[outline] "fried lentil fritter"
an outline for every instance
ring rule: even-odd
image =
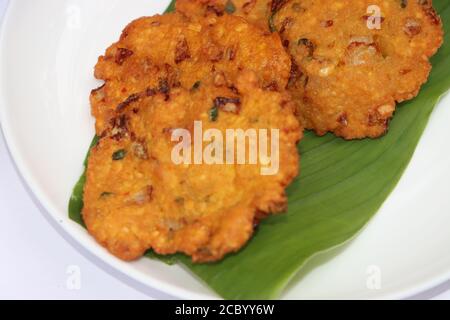
[[[275,14],[274,23],[293,59],[292,75],[289,87],[299,105],[298,110],[300,119],[306,128],[314,129],[320,136],[330,131],[347,139],[370,137],[378,137],[387,131],[389,122],[395,111],[396,103],[414,98],[427,79],[431,69],[429,58],[434,55],[443,42],[443,33],[441,20],[433,8],[430,0],[301,0],[291,0],[284,4]],[[374,5],[381,9],[381,14],[375,19],[376,11],[370,11]],[[378,20],[381,29],[373,28]]]
[[[128,25],[123,32],[119,41],[108,48],[104,56],[100,57],[95,69],[95,77],[105,81],[105,85],[93,91],[91,95],[92,112],[96,120],[96,131],[99,136],[115,116],[116,110],[134,101],[137,93],[149,88],[157,88],[160,93],[167,94],[174,88],[179,87],[189,89],[204,78],[212,75],[216,86],[234,88],[237,76],[244,70],[253,70],[264,88],[270,90],[280,90],[286,88],[291,67],[290,57],[285,51],[278,35],[265,32],[250,24],[242,18],[229,15],[190,18],[178,13],[140,18]]]
[[[280,1],[262,0],[176,0],[176,10],[190,16],[195,15],[206,16],[209,14],[215,14],[219,16],[226,14],[231,14],[243,17],[251,23],[265,30],[269,30],[269,22],[273,7]]]
[[[259,85],[257,75],[245,72],[236,83],[238,91],[212,84],[203,83],[190,90],[175,87],[168,95],[152,90],[143,91],[118,113],[107,132],[93,149],[89,159],[84,196],[83,217],[90,233],[113,254],[124,260],[139,259],[149,248],[160,254],[173,254],[179,252],[191,256],[194,262],[206,262],[219,260],[229,253],[237,251],[249,240],[259,220],[272,213],[283,211],[286,205],[285,189],[297,175],[299,159],[296,145],[301,137],[301,129],[293,111],[295,107],[287,94],[265,90]],[[227,129],[279,129],[279,173],[267,177],[260,174],[261,164],[209,164],[175,165],[171,158],[173,147],[179,142],[172,142],[171,135],[173,131],[180,128],[189,130],[193,136],[194,121],[202,121],[203,132],[209,129],[218,129],[225,137]]]

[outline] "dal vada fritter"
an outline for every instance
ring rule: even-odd
[[[305,128],[312,129],[321,136],[330,131],[346,139],[350,139],[382,136],[388,129],[389,120],[393,117],[397,103],[414,98],[428,78],[431,68],[429,58],[435,54],[443,42],[443,30],[441,20],[433,8],[431,0],[332,0],[289,0],[274,15],[274,24],[293,60],[293,70],[289,88],[298,104],[298,115]],[[374,19],[378,19],[379,28],[374,27]]]
[[[92,91],[91,98],[92,113],[96,119],[96,130],[98,135],[102,134],[110,120],[115,117],[115,112],[118,106],[130,103],[136,98],[135,94],[149,87],[155,88],[166,95],[174,88],[180,87],[189,89],[204,78],[213,75],[215,85],[233,88],[237,78],[243,69],[254,71],[263,87],[268,90],[284,90],[289,79],[291,64],[290,58],[284,49],[278,35],[265,32],[241,18],[230,15],[202,17],[187,17],[179,13],[153,16],[136,19],[126,27],[117,43],[113,44],[99,60],[95,68],[95,77],[105,82],[104,86]]]
[[[139,258],[149,249],[164,255],[180,252],[192,257],[193,262],[210,262],[220,260],[227,254],[238,251],[251,237],[258,222],[268,215],[284,211],[287,203],[285,189],[298,174],[299,162],[297,144],[303,133],[293,111],[294,107],[289,94],[266,90],[262,87],[256,74],[251,71],[243,71],[236,81],[236,89],[215,86],[213,78],[199,84],[193,89],[175,88],[166,94],[149,88],[136,95],[135,99],[119,110],[96,146],[92,149],[87,168],[87,179],[84,191],[83,217],[90,233],[115,256],[125,260],[133,260]],[[227,129],[257,129],[279,129],[279,172],[273,175],[261,175],[262,160],[255,164],[174,164],[171,153],[176,144],[171,137],[175,129],[182,128],[193,134],[194,121],[201,121],[205,133],[209,129],[216,129],[225,136]]]

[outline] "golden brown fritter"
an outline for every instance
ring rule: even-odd
[[[301,130],[293,112],[294,106],[288,94],[263,90],[254,74],[245,72],[236,83],[239,92],[223,87],[202,83],[191,90],[176,88],[166,95],[153,91],[144,91],[117,114],[112,126],[93,149],[89,159],[84,196],[83,217],[90,233],[113,254],[126,261],[140,258],[149,248],[160,254],[183,253],[192,257],[194,262],[205,262],[219,260],[229,253],[237,251],[251,238],[256,223],[267,215],[283,211],[286,206],[285,189],[297,175],[299,159],[296,145],[301,137]],[[226,129],[279,129],[279,172],[274,175],[261,175],[261,161],[256,164],[186,164],[176,165],[171,158],[172,151],[177,142],[172,142],[171,135],[176,129],[188,129],[193,137],[194,121],[202,121],[203,132],[209,129],[217,129],[226,137]],[[227,154],[234,148],[228,148]]]
[[[441,21],[432,6],[431,1],[423,0],[333,0],[292,0],[284,4],[275,15],[274,23],[293,59],[292,75],[289,87],[299,105],[299,116],[305,127],[314,130],[320,135],[330,131],[347,139],[370,137],[377,137],[385,133],[395,110],[396,103],[411,99],[417,95],[422,84],[426,83],[431,67],[428,59],[437,52],[443,41],[443,33]],[[370,11],[375,4],[382,11],[378,19],[374,18],[376,11]],[[373,28],[378,20],[381,29]]]
[[[166,94],[172,89],[178,87],[189,89],[204,78],[213,76],[216,85],[233,88],[237,77],[243,70],[252,70],[256,73],[263,87],[271,90],[284,89],[287,85],[291,64],[289,55],[285,52],[278,35],[265,32],[247,22],[241,18],[229,15],[190,18],[178,13],[159,16],[139,18],[127,26],[118,42],[109,47],[104,56],[100,57],[95,69],[95,77],[105,81],[105,86],[93,91],[91,95],[92,112],[96,119],[97,134],[101,134],[109,122],[114,118],[116,109],[133,101],[136,93],[150,88]]]
[[[272,11],[272,2],[278,3],[277,1],[265,0],[176,0],[176,10],[189,16],[196,15],[201,15],[206,16],[209,14],[215,14],[219,16],[226,14],[231,14],[243,17],[251,23],[265,30],[269,30],[269,22]]]

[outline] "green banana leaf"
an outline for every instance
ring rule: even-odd
[[[298,147],[302,157],[301,163],[302,171],[300,177],[288,188],[289,202],[289,209],[286,214],[272,217],[264,221],[251,241],[239,253],[231,255],[219,263],[196,265],[191,263],[188,257],[179,255],[163,258],[165,262],[172,263],[177,262],[185,265],[211,288],[224,298],[231,299],[265,299],[278,298],[290,281],[312,256],[339,246],[356,236],[376,213],[397,184],[410,161],[432,111],[440,98],[450,88],[450,2],[446,0],[434,0],[434,5],[443,20],[445,29],[445,44],[432,60],[433,70],[429,80],[417,98],[399,106],[387,136],[374,140],[345,141],[330,135],[318,137],[308,132]],[[83,176],[75,188],[69,207],[70,217],[81,224],[82,192],[85,179]],[[150,251],[147,256],[154,258],[161,258]]]

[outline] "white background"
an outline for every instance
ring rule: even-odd
[[[34,201],[19,177],[5,145],[3,138],[0,135],[0,299],[164,299],[172,298],[153,289],[146,288],[113,271],[72,242],[67,242],[63,235],[55,228],[42,210]],[[450,299],[450,282],[439,287],[415,297],[421,299],[435,298],[440,299]],[[72,270],[80,270],[80,287],[73,288],[71,274]],[[7,0],[0,0],[0,17],[6,6]]]

